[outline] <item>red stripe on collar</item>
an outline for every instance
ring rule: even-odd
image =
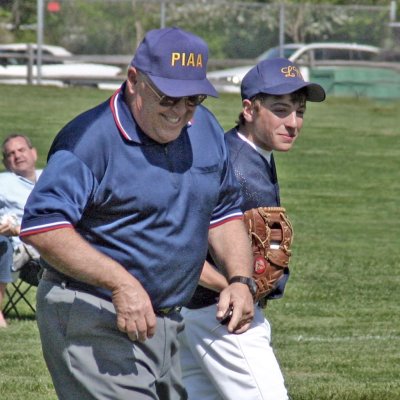
[[[132,139],[123,127],[121,121],[119,117],[118,108],[118,102],[119,98],[121,95],[121,88],[119,88],[113,95],[110,100],[110,106],[113,116],[115,122],[118,129],[123,137],[128,140],[132,140]]]

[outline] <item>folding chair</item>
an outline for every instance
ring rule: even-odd
[[[18,309],[19,304],[24,302],[35,315],[36,311],[35,306],[30,300],[28,296],[29,291],[34,287],[37,287],[39,283],[41,268],[39,260],[31,259],[20,268],[19,271],[18,279],[8,285],[6,290],[7,300],[2,312],[5,318],[13,311],[17,318],[21,320],[21,315]]]

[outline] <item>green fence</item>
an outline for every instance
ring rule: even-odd
[[[310,80],[318,82],[324,87],[328,95],[359,97],[365,97],[383,100],[400,99],[400,72],[395,70],[383,68],[351,67],[318,67],[310,70]]]

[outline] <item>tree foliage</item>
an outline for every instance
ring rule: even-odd
[[[239,1],[227,0],[165,0],[165,26],[176,26],[192,31],[205,39],[209,45],[212,58],[253,58],[270,47],[279,44],[279,22],[280,8],[284,3],[285,11],[285,25],[284,42],[341,41],[354,41],[382,46],[392,34],[388,29],[389,0],[352,0],[351,4],[345,0],[308,0],[306,4],[301,0],[288,0],[274,3],[268,0],[243,0]],[[61,11],[53,14],[45,9],[45,42],[65,46],[74,53],[89,54],[124,54],[133,52],[146,31],[160,26],[162,19],[160,0],[58,0],[61,5]],[[0,0],[0,42],[21,41],[35,41],[35,29],[37,0]],[[50,0],[43,0],[46,7]]]

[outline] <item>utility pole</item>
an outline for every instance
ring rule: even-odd
[[[285,32],[285,3],[281,1],[279,11],[279,55],[280,57],[284,57],[284,50],[285,38],[284,40]]]
[[[42,50],[43,40],[44,18],[44,9],[43,0],[37,0],[37,50],[36,54],[37,72],[37,84],[40,85],[42,76]]]

